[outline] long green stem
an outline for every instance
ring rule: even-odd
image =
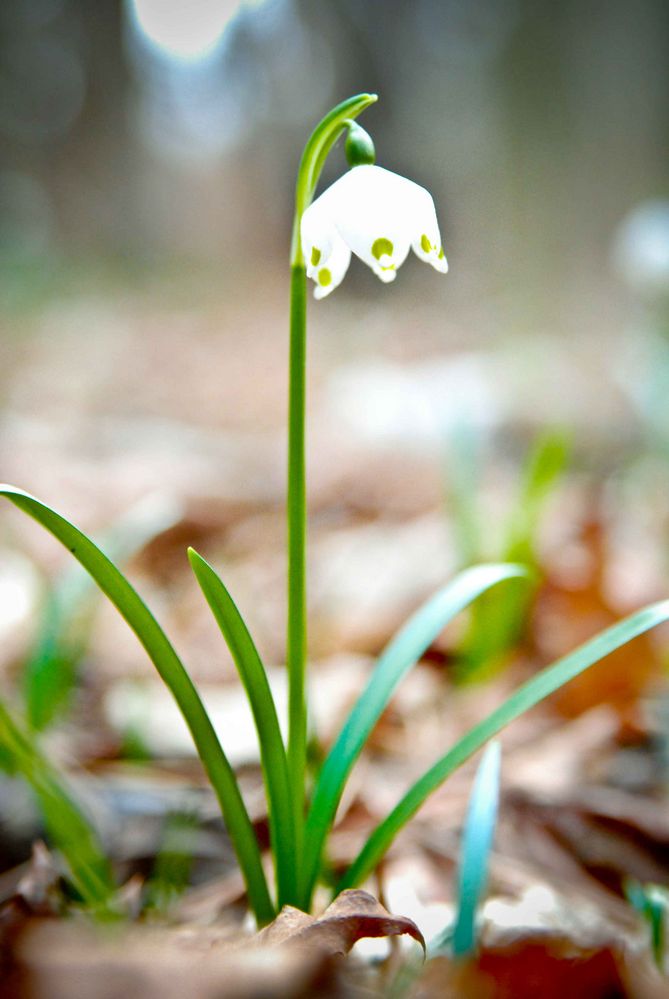
[[[303,840],[306,783],[307,710],[305,689],[306,683],[307,631],[306,622],[306,486],[305,453],[306,351],[306,273],[300,234],[301,216],[312,200],[327,156],[342,132],[353,119],[377,99],[376,95],[362,94],[341,103],[326,115],[315,129],[305,147],[298,172],[290,263],[291,269],[288,464],[287,516],[288,576],[287,659],[289,686],[289,723],[287,757],[290,787],[295,819],[296,869],[300,866]]]
[[[297,839],[296,848],[299,857],[304,808],[307,726],[305,684],[307,639],[306,634],[306,493],[305,448],[306,344],[306,274],[304,265],[292,265],[291,275],[288,465],[287,515],[288,519],[288,592],[287,659],[289,674],[289,733],[287,759],[295,819],[294,824]]]

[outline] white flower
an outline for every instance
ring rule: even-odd
[[[352,251],[365,262],[384,283],[395,280],[397,269],[405,260],[411,247],[421,260],[430,263],[438,272],[447,273],[448,265],[442,246],[433,199],[427,190],[412,181],[375,165],[367,164],[353,167],[306,209],[301,220],[301,238],[308,276],[316,282],[315,297],[322,298],[334,290],[342,281],[348,268]]]

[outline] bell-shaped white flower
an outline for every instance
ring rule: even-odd
[[[410,247],[423,260],[442,273],[447,273],[448,266],[442,246],[433,200],[428,191],[416,183],[375,165],[366,164],[353,167],[306,209],[301,220],[301,236],[308,274],[316,283],[315,297],[322,299],[340,284],[348,268],[351,251],[371,267],[375,274],[385,283],[395,280],[397,270],[407,257]]]

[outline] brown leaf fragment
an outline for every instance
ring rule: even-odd
[[[32,848],[32,854],[27,871],[21,878],[16,889],[16,895],[26,903],[31,913],[37,915],[52,915],[61,911],[64,905],[64,901],[60,886],[60,872],[50,852],[42,841],[36,841]]]
[[[342,892],[320,917],[314,917],[286,905],[274,922],[258,934],[257,943],[265,945],[296,945],[300,947],[314,948],[331,955],[347,953],[357,941],[365,937],[383,937],[407,934],[417,941],[425,953],[425,941],[419,929],[411,919],[390,914],[372,895],[362,890],[355,889]]]

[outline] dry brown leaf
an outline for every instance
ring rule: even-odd
[[[10,952],[5,948],[1,994],[16,999],[117,999],[122,996],[150,999],[262,999],[308,999],[313,996],[346,999],[352,994],[347,986],[338,985],[346,969],[334,967],[332,959],[321,951],[284,948],[261,949],[250,945],[248,938],[239,938],[238,931],[227,927],[157,927],[107,928],[106,932],[74,921],[43,920],[30,923],[12,939]]]
[[[455,961],[443,955],[430,961],[414,987],[411,999],[428,999],[451,996],[463,999],[557,999],[569,994],[569,999],[656,999],[669,994],[669,985],[653,965],[645,929],[631,911],[628,919],[604,918],[600,909],[573,895],[562,894],[545,885],[533,884],[521,897],[513,901],[497,898],[486,904],[478,954],[469,961]]]
[[[273,945],[289,944],[318,950],[333,955],[347,953],[358,940],[365,937],[383,937],[407,934],[417,941],[425,952],[425,941],[416,924],[411,919],[391,915],[370,893],[355,889],[342,892],[320,917],[314,917],[289,906],[284,908],[274,922],[264,929],[257,937],[258,943]]]
[[[545,660],[555,660],[622,618],[621,608],[613,606],[607,590],[605,575],[608,557],[605,529],[597,515],[593,514],[581,529],[581,545],[575,565],[564,564],[549,572],[536,605],[533,626],[536,645]],[[617,650],[570,682],[552,696],[551,701],[564,717],[575,717],[599,704],[608,703],[617,711],[623,725],[636,722],[638,701],[652,679],[660,674],[661,663],[653,634],[644,634]]]
[[[412,999],[435,999],[443,997],[463,999],[563,999],[566,994],[571,999],[625,999],[628,993],[613,953],[608,949],[592,952],[569,945],[566,949],[561,940],[535,940],[527,939],[507,949],[484,951],[475,963],[459,965],[443,957],[430,962],[422,979],[412,994]]]

